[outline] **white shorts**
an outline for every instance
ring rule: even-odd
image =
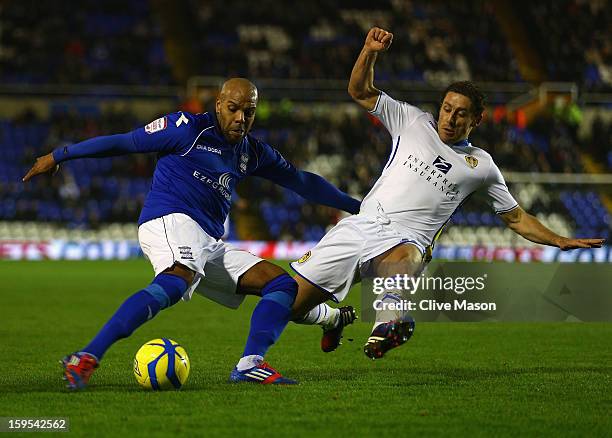
[[[343,300],[358,277],[358,273],[366,267],[367,262],[388,250],[400,244],[409,243],[417,247],[423,255],[426,249],[414,239],[409,236],[401,235],[387,223],[360,215],[354,215],[341,220],[335,227],[330,230],[314,248],[297,261],[290,264],[294,271],[310,283],[329,294],[334,301],[339,302]]]
[[[216,239],[207,234],[193,219],[183,213],[174,213],[147,222],[141,225],[138,230],[139,242],[144,253],[151,263],[156,276],[176,263],[184,265],[196,273],[194,280],[183,296],[183,300],[187,301],[191,298],[194,291],[218,303],[231,308],[236,308],[244,301],[245,295],[236,293],[239,277],[253,266],[263,260],[250,253]]]

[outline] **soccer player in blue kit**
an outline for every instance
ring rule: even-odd
[[[308,200],[354,213],[359,211],[359,202],[336,188],[318,175],[296,169],[273,147],[249,135],[255,117],[258,95],[256,87],[244,78],[233,78],[224,83],[216,102],[215,113],[192,114],[184,112],[169,114],[129,133],[98,137],[60,148],[38,159],[22,180],[56,169],[59,163],[76,158],[113,156],[134,153],[158,152],[158,158],[152,184],[139,219],[139,241],[145,255],[153,265],[155,276],[151,283],[127,299],[88,345],[63,359],[64,375],[70,389],[84,388],[105,353],[112,344],[131,335],[134,330],[152,318],[161,310],[177,303],[180,299],[189,300],[194,291],[228,307],[237,308],[248,293],[262,296],[252,313],[250,330],[243,355],[230,375],[230,382],[248,382],[268,384],[295,384],[294,380],[284,377],[264,361],[265,353],[277,340],[291,318],[291,309],[297,293],[297,284],[282,268],[221,241],[224,221],[229,212],[233,190],[239,181],[250,175],[263,177],[294,191]]]

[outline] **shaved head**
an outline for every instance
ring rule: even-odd
[[[236,143],[241,141],[250,130],[254,121],[255,114],[258,98],[258,92],[256,87],[250,80],[243,78],[233,78],[228,80],[223,84],[216,101],[216,114],[220,129],[227,140],[231,143]]]
[[[250,99],[254,99],[256,103],[258,96],[258,92],[256,86],[252,82],[245,78],[233,78],[228,80],[223,84],[219,94],[219,99],[226,99],[231,96],[244,96]]]

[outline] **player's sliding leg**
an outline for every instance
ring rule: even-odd
[[[176,265],[155,277],[151,284],[129,297],[124,302],[102,328],[90,343],[81,350],[67,356],[61,361],[64,368],[64,377],[70,389],[81,389],[85,387],[106,351],[116,342],[131,335],[133,331],[155,316],[159,311],[171,306],[179,301],[193,279],[193,272],[182,266]]]
[[[402,290],[388,290],[377,298],[382,301],[381,310],[376,311],[376,318],[371,335],[364,346],[364,354],[373,359],[382,358],[386,352],[408,341],[414,332],[415,322],[408,314],[401,310],[390,310],[388,304],[400,302],[403,298]],[[416,246],[409,244],[397,246],[377,257],[373,260],[372,269],[377,277],[393,277],[397,274],[406,274],[412,276],[419,275],[423,267],[422,254]]]
[[[333,351],[341,344],[342,334],[345,326],[352,324],[357,318],[355,310],[352,306],[346,306],[338,308],[331,307],[322,301],[329,299],[329,295],[319,290],[300,276],[294,277],[298,284],[298,295],[294,304],[293,313],[293,322],[300,324],[313,325],[320,325],[323,330],[323,335],[321,341],[321,347],[324,352],[329,352]]]
[[[297,384],[295,380],[286,378],[265,362],[264,357],[270,347],[277,341],[290,319],[291,315],[291,309],[297,294],[297,283],[283,270],[279,267],[266,261],[262,261],[251,268],[240,279],[239,286],[242,291],[249,292],[258,291],[261,297],[252,314],[250,330],[243,355],[230,375],[230,382],[248,382],[264,384]]]

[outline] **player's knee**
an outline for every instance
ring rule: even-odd
[[[261,291],[262,299],[265,299],[274,301],[286,308],[290,309],[295,301],[296,295],[297,297],[298,286],[297,282],[286,273],[284,273],[274,278],[265,284]]]
[[[423,256],[419,249],[415,246],[410,244],[396,246],[392,251],[388,253],[380,260],[375,269],[376,275],[379,276],[391,276],[397,274],[417,275],[422,265]]]
[[[265,260],[255,265],[249,273],[253,274],[251,282],[254,283],[264,284],[263,289],[266,285],[284,275],[288,276],[285,270],[279,266]]]
[[[151,284],[148,287],[144,289],[158,301],[161,309],[174,305],[181,299],[187,289],[188,285],[187,281],[183,277],[166,273],[162,273],[155,277]]]
[[[416,246],[408,244],[410,245],[404,245],[402,249],[403,249],[401,256],[401,260],[405,263],[412,265],[421,265],[423,258],[423,254]]]
[[[195,272],[187,267],[179,263],[175,263],[174,265],[167,269],[162,272],[164,273],[171,274],[183,278],[188,284],[192,283],[195,276]]]
[[[240,276],[238,283],[238,290],[241,293],[246,293],[260,295],[262,290],[269,282],[286,273],[282,268],[265,260],[261,260]]]

